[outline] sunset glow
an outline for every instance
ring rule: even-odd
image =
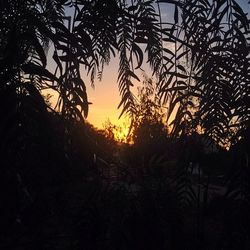
[[[26,0],[0,0],[0,114],[0,186],[0,249],[26,250],[43,249],[79,250],[83,249],[166,250],[192,249],[231,250],[250,249],[250,60],[250,0]]]

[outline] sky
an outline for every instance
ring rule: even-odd
[[[89,115],[87,120],[98,128],[102,128],[103,123],[108,119],[112,122],[111,123],[117,124],[122,126],[124,122],[127,122],[125,117],[118,118],[121,112],[121,109],[118,110],[117,108],[120,101],[120,98],[117,81],[117,75],[119,62],[118,58],[111,60],[110,65],[105,67],[102,81],[100,83],[98,80],[95,82],[95,86],[94,90],[88,83],[87,86],[87,90],[89,101],[93,103],[93,104],[89,106]],[[248,0],[236,0],[236,2],[240,4],[246,12],[250,13],[250,5],[248,5]],[[167,17],[168,16],[173,16],[173,9],[167,9],[163,4],[163,16]],[[146,72],[150,77],[150,72],[148,67],[144,67]],[[139,78],[143,72],[137,71]],[[135,94],[137,92],[136,86],[133,90]]]
[[[87,83],[87,90],[89,101],[94,104],[89,106],[89,115],[87,119],[88,121],[98,128],[103,128],[103,124],[108,120],[112,123],[122,127],[128,127],[128,118],[124,115],[119,119],[122,109],[123,108],[117,109],[121,99],[119,92],[117,80],[119,64],[119,55],[116,55],[116,58],[111,59],[110,64],[104,68],[103,77],[101,82],[96,80],[94,89]],[[136,75],[141,79],[144,72],[145,73],[150,77],[152,73],[148,65],[143,63],[142,67],[144,71],[140,70],[135,71]],[[173,17],[173,8],[169,9],[164,8],[162,13],[163,17],[169,16]],[[134,80],[133,83],[135,85],[131,89],[134,94],[137,94],[137,89],[139,85],[140,87],[140,82]],[[144,60],[147,60],[146,53]]]
[[[103,77],[101,81],[96,80],[94,89],[90,83],[89,78],[86,77],[86,73],[82,71],[83,79],[86,85],[89,102],[93,103],[89,107],[89,114],[87,120],[88,121],[98,128],[103,128],[103,124],[109,119],[110,122],[117,125],[124,126],[127,120],[125,116],[123,116],[119,119],[118,119],[122,109],[117,109],[120,101],[120,97],[117,80],[117,75],[119,64],[119,59],[117,57],[112,59],[109,65],[104,68]],[[163,5],[162,14],[164,18],[168,18],[173,16],[173,8],[168,8]],[[250,12],[250,5],[248,5],[248,0],[236,0],[237,4],[238,3],[244,8],[245,12]],[[144,69],[146,73],[150,76],[151,74],[149,68],[146,66]],[[136,83],[134,88],[131,90],[135,93],[137,93],[137,87],[139,83]],[[142,71],[138,70],[136,73],[140,78],[142,75]]]
[[[104,122],[109,119],[111,123],[122,125],[124,118],[118,120],[121,110],[118,110],[117,108],[119,104],[120,98],[117,81],[117,75],[119,64],[118,58],[114,58],[110,63],[110,65],[106,65],[104,69],[102,80],[100,81],[96,78],[94,85],[94,89],[91,85],[87,79],[86,80],[87,90],[89,102],[93,103],[89,107],[89,115],[87,119],[90,123],[94,124],[97,128],[102,128]]]
[[[125,122],[126,124],[128,119],[124,115],[119,119],[121,111],[121,107],[120,109],[117,108],[121,100],[118,87],[117,79],[119,63],[118,58],[114,58],[109,65],[104,68],[103,77],[101,81],[96,80],[94,88],[87,84],[87,88],[88,98],[91,103],[92,103],[89,107],[89,115],[87,119],[90,123],[94,124],[96,127],[101,128],[103,127],[103,123],[108,120],[112,123],[118,125],[123,126]],[[137,87],[140,83],[136,81],[135,85],[132,89],[133,93],[137,93]],[[141,69],[136,72],[140,79],[142,73]]]

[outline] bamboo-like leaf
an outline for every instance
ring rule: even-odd
[[[55,49],[53,56],[53,58],[57,64],[60,70],[60,74],[62,75],[63,70],[62,65],[59,58],[56,50]]]
[[[178,11],[178,7],[176,4],[175,7],[174,18],[175,24],[177,24],[179,19],[178,18],[179,16]]]
[[[182,58],[188,54],[189,50],[185,50],[185,51],[181,53],[181,54],[176,57],[176,60],[178,60]]]
[[[175,56],[174,52],[169,49],[165,48],[163,48],[163,51],[173,56],[174,57]]]
[[[134,78],[138,81],[140,81],[140,79],[138,77],[133,71],[129,71],[129,75]]]
[[[233,5],[232,6],[233,8],[240,16],[245,17],[246,17],[245,13],[244,12],[237,2],[234,0],[232,0]]]
[[[43,67],[46,67],[47,61],[46,56],[44,50],[44,48],[43,48],[35,34],[36,33],[33,33],[28,35],[29,41],[34,47],[35,50],[39,56],[42,63]]]
[[[133,43],[132,46],[132,50],[135,54],[137,59],[138,64],[135,69],[137,69],[141,67],[143,60],[143,53],[141,49],[137,44]]]
[[[37,65],[30,62],[30,63],[25,64],[22,66],[22,70],[27,74],[36,75],[43,77],[45,77],[49,80],[54,81],[58,81],[58,78],[51,73],[46,69],[43,67]]]
[[[177,68],[184,72],[185,73],[187,73],[185,68],[181,65],[179,64],[178,66],[177,64]]]

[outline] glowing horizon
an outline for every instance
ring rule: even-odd
[[[123,113],[123,116],[119,118],[122,110],[122,106],[119,110],[118,108],[121,98],[119,91],[117,80],[118,72],[118,68],[119,62],[117,58],[112,58],[110,64],[104,67],[103,76],[101,81],[96,80],[93,88],[90,83],[89,78],[85,75],[83,78],[85,82],[87,91],[88,99],[92,104],[89,105],[89,113],[87,119],[88,123],[89,122],[101,130],[103,128],[103,124],[108,120],[113,124],[119,126],[124,127],[124,123],[128,123],[128,118]],[[130,89],[136,94],[137,86],[141,83],[132,81],[136,85]],[[137,70],[137,74],[139,78],[141,78],[142,70]]]
[[[86,86],[89,102],[94,103],[89,106],[89,114],[87,118],[87,121],[92,124],[99,129],[103,129],[103,124],[109,119],[111,123],[115,125],[122,126],[127,119],[124,115],[119,119],[119,116],[123,108],[117,109],[121,99],[119,92],[117,80],[117,74],[119,66],[119,61],[118,56],[115,58],[111,58],[110,64],[105,66],[103,74],[103,79],[99,82],[96,78],[94,90],[91,86],[89,76],[86,76],[84,69],[81,70],[82,76]],[[173,18],[174,8],[170,4],[167,9],[163,3],[162,13],[163,17],[171,21]],[[243,0],[238,0],[238,1],[246,11],[248,7],[247,1]],[[146,63],[144,63],[143,67],[150,78],[151,74],[151,71]],[[48,60],[48,68],[49,68],[54,70],[53,60]],[[140,79],[141,78],[141,74],[139,70],[137,70],[136,73]],[[67,15],[71,15],[70,11],[66,10]],[[132,89],[135,94],[136,92],[136,86]],[[56,98],[52,98],[52,102],[54,102]],[[145,60],[146,62],[146,54],[144,54]],[[50,54],[50,59],[52,56]]]

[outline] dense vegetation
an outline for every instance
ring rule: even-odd
[[[249,121],[250,47],[250,22],[246,7],[235,0],[75,0],[0,0],[0,157],[0,249],[222,249],[249,249],[250,225]],[[101,78],[103,69],[116,54],[119,58],[118,86],[121,96],[121,115],[127,114],[131,119],[130,137],[134,144],[116,143],[108,131],[97,131],[84,121],[88,114],[88,101],[85,84],[80,75],[84,70],[88,73],[90,85]],[[145,78],[137,98],[131,90],[134,81],[139,80],[138,72],[147,62],[157,82]],[[43,94],[46,89],[58,96],[56,106],[50,105]]]

